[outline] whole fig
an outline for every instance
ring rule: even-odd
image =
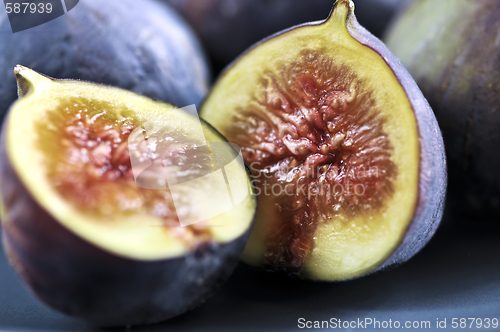
[[[166,4],[151,0],[122,0],[116,1],[82,0],[71,11],[52,21],[24,31],[13,33],[4,10],[0,15],[0,119],[4,116],[9,106],[17,99],[16,84],[12,74],[12,68],[19,63],[52,77],[78,79],[91,81],[121,87],[154,98],[175,104],[181,107],[199,103],[209,89],[210,73],[204,53],[197,38],[191,29],[177,13]]]
[[[495,0],[472,1],[468,0],[416,0],[393,24],[385,38],[388,46],[408,69],[419,85],[432,107],[442,130],[449,164],[449,198],[447,206],[447,214],[450,218],[450,228],[455,222],[459,229],[498,227],[496,221],[500,216],[500,100],[500,2]]]

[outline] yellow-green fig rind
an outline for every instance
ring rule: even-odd
[[[19,65],[16,70],[21,98],[12,106],[3,127],[0,149],[0,180],[5,216],[2,220],[2,235],[6,253],[13,267],[36,296],[50,306],[64,313],[85,319],[99,326],[117,326],[155,323],[181,314],[201,304],[225,282],[235,267],[248,237],[256,206],[256,198],[251,194],[238,206],[216,218],[218,222],[227,221],[212,231],[213,241],[202,243],[192,248],[175,245],[174,239],[165,238],[165,244],[155,247],[154,240],[148,245],[153,248],[140,247],[135,242],[119,243],[121,235],[126,240],[134,240],[134,233],[143,234],[142,228],[148,228],[145,232],[169,233],[168,229],[145,223],[129,232],[117,226],[116,231],[120,236],[115,237],[88,214],[80,213],[65,202],[66,198],[55,195],[47,180],[42,175],[35,181],[46,165],[37,162],[40,153],[29,144],[23,145],[27,151],[18,151],[19,144],[34,141],[18,135],[23,132],[30,136],[30,124],[46,105],[66,96],[76,95],[97,101],[103,98],[112,101],[116,107],[126,105],[132,109],[141,105],[140,116],[146,120],[156,112],[171,112],[172,121],[184,118],[177,108],[121,89],[80,81],[50,79]],[[214,141],[225,142],[224,138],[213,128],[202,122],[205,135]],[[251,188],[251,177],[247,171],[246,181]],[[31,155],[32,159],[23,159],[23,155]],[[24,117],[25,127],[20,122]]]
[[[285,266],[284,270],[312,280],[332,281],[356,278],[408,260],[427,243],[435,232],[441,220],[447,180],[444,146],[439,128],[430,107],[412,78],[386,46],[357,23],[352,1],[338,0],[329,18],[324,22],[315,22],[295,27],[274,35],[251,48],[232,64],[221,76],[202,106],[201,115],[231,141],[243,146],[262,141],[238,138],[245,126],[234,128],[235,122],[244,124],[245,117],[253,108],[266,115],[276,132],[262,134],[259,139],[275,148],[266,150],[250,149],[251,154],[264,156],[297,155],[302,153],[323,154],[323,150],[311,144],[306,149],[291,151],[292,145],[279,145],[286,136],[280,136],[279,130],[290,133],[291,122],[279,120],[259,105],[285,108],[283,99],[278,103],[272,99],[295,93],[295,98],[288,98],[294,102],[311,91],[287,87],[301,70],[318,62],[330,66],[316,72],[327,72],[331,66],[339,66],[341,74],[349,67],[374,95],[375,108],[383,109],[385,120],[384,128],[390,131],[392,148],[392,160],[399,173],[394,181],[395,193],[387,202],[387,209],[357,217],[347,223],[323,218],[313,236],[313,244],[303,263],[298,269]],[[266,247],[275,244],[269,240],[270,229],[278,222],[286,209],[275,210],[280,198],[261,195],[255,226],[243,255],[243,261],[251,265],[282,269],[282,266],[268,266]],[[307,241],[298,240],[297,248],[281,247],[286,251],[307,250]],[[342,92],[348,103],[352,95],[356,99],[356,88]],[[309,117],[307,125],[319,123]],[[245,125],[253,127],[255,117]],[[300,113],[293,113],[295,117],[304,118]],[[254,172],[255,181],[261,181]],[[309,222],[306,216],[300,222]],[[250,166],[253,160],[245,159]],[[329,81],[325,76],[321,82]],[[369,222],[373,217],[375,224]],[[267,141],[266,136],[274,139]]]
[[[419,200],[412,220],[401,244],[387,260],[377,270],[404,262],[408,260],[425,246],[434,234],[442,219],[447,186],[447,164],[443,139],[440,128],[431,107],[419,88],[415,81],[399,60],[387,47],[383,42],[373,36],[365,29],[358,24],[353,11],[350,11],[347,21],[347,27],[350,35],[360,43],[375,50],[380,55],[395,74],[406,93],[413,107],[418,126],[420,147],[419,184]]]

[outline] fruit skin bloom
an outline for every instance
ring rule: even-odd
[[[394,52],[416,80],[433,109],[442,130],[449,167],[450,187],[445,215],[445,225],[456,230],[498,230],[500,213],[500,172],[500,137],[497,133],[500,125],[500,114],[497,109],[500,104],[500,96],[498,92],[500,84],[500,46],[498,37],[500,30],[500,2],[489,0],[482,1],[446,0],[437,2],[421,0],[413,2],[398,18],[385,37],[388,46]],[[429,36],[423,31],[435,31]]]
[[[79,2],[75,8],[61,17],[29,30],[13,33],[6,15],[2,15],[0,19],[0,47],[2,54],[0,61],[0,118],[3,119],[9,107],[17,98],[16,83],[11,70],[18,64],[32,66],[34,70],[55,78],[79,79],[123,88],[182,107],[193,104],[199,104],[208,91],[211,78],[208,63],[200,43],[191,29],[174,10],[158,1],[148,0],[141,1],[131,0],[112,1],[87,0]]]

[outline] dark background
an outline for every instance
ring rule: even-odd
[[[439,230],[428,246],[411,260],[397,268],[352,281],[336,283],[317,283],[289,278],[240,265],[225,286],[204,305],[192,311],[163,323],[146,327],[132,327],[131,331],[143,332],[176,331],[281,331],[299,330],[298,319],[315,320],[328,320],[332,318],[347,320],[369,317],[382,321],[391,319],[401,321],[430,321],[434,331],[437,317],[441,320],[447,319],[447,327],[451,330],[451,318],[500,318],[500,242],[497,235],[473,234],[455,234]],[[125,328],[101,330],[53,311],[34,299],[14,273],[1,252],[0,260],[0,331],[125,331]]]

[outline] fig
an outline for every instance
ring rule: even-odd
[[[86,319],[94,324],[105,326],[132,325],[158,322],[180,314],[201,304],[228,278],[238,261],[246,242],[256,209],[256,198],[253,194],[250,174],[236,150],[214,129],[194,115],[170,105],[118,88],[80,81],[52,79],[18,65],[15,70],[21,98],[13,104],[3,127],[1,146],[0,180],[4,216],[2,220],[4,249],[13,267],[35,295],[48,305],[64,313]],[[200,190],[209,193],[209,200],[200,196]],[[211,203],[215,208],[205,209]]]
[[[0,16],[0,48],[2,52],[0,59],[0,119],[2,119],[10,106],[17,98],[15,81],[11,73],[15,65],[23,64],[53,77],[80,79],[116,86],[183,107],[201,102],[208,90],[211,79],[208,63],[201,45],[193,31],[180,15],[169,6],[157,1],[148,0],[140,1],[132,0],[110,1],[87,0],[79,2],[77,6],[64,15],[49,22],[25,31],[12,33],[7,15]]]
[[[487,0],[483,1],[445,0],[443,1],[415,1],[392,25],[385,38],[389,47],[414,77],[431,105],[442,129],[449,164],[450,192],[447,204],[446,214],[452,222],[449,226],[453,230],[496,228],[500,213],[500,138],[498,131],[500,124],[500,115],[498,111],[500,103],[500,45],[498,37],[500,32],[500,2]]]
[[[241,146],[244,159],[254,175],[259,204],[255,225],[242,257],[243,262],[309,279],[330,281],[350,279],[406,261],[428,242],[441,220],[446,183],[446,166],[442,136],[432,111],[413,79],[383,43],[358,24],[354,15],[354,4],[348,0],[338,0],[328,20],[292,28],[263,41],[243,55],[223,73],[202,106],[200,115],[219,130],[229,141]]]
[[[312,21],[324,20],[325,13],[332,9],[333,0],[163,0],[178,10],[192,26],[198,34],[211,57],[216,71],[220,70],[231,62],[240,54],[252,45],[265,37],[294,25]],[[361,0],[356,2],[359,21],[371,32],[380,37],[387,24],[399,7],[405,4],[409,0]]]

